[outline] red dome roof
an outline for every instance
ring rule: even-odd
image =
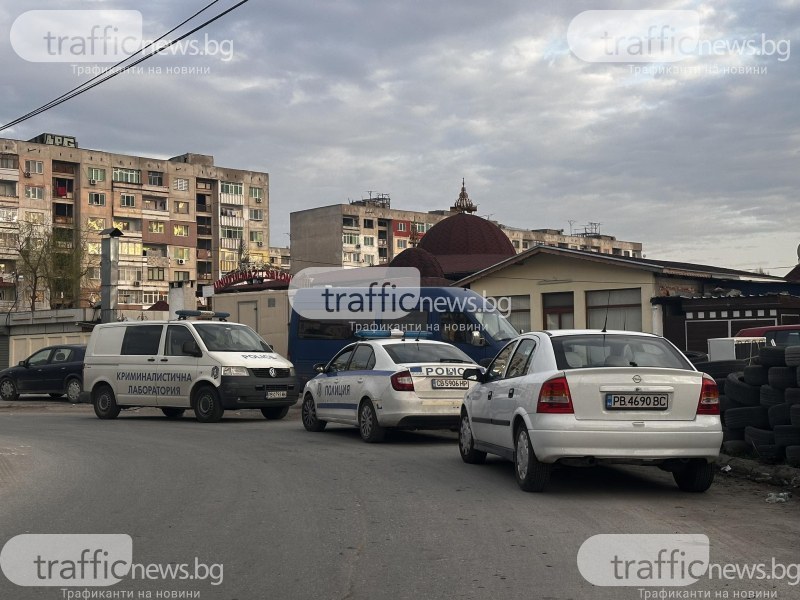
[[[414,267],[418,269],[421,277],[430,277],[443,278],[444,274],[441,266],[437,260],[432,254],[420,247],[406,249],[400,253],[390,262],[389,266],[394,267]]]
[[[426,233],[417,246],[435,256],[446,255],[481,255],[514,256],[516,253],[511,242],[498,226],[483,218],[465,213],[458,213],[439,222]]]

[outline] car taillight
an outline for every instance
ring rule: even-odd
[[[393,374],[390,378],[392,388],[397,391],[414,391],[414,386],[412,377],[409,371],[404,371]]]
[[[574,413],[574,411],[567,379],[562,376],[548,380],[544,383],[540,391],[537,406],[537,413],[547,413],[570,414]]]
[[[697,409],[697,415],[720,415],[719,397],[718,387],[713,379],[704,374],[703,378],[701,391]]]

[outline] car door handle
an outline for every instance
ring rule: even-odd
[[[357,383],[363,383],[364,379],[362,378],[357,378]]]
[[[155,358],[151,358],[147,359],[148,361],[149,362],[155,362]]]
[[[167,358],[163,358],[159,360],[162,362],[168,362],[168,359]]]
[[[490,400],[491,400],[493,395],[493,391],[490,390],[488,393],[487,399]]]
[[[509,391],[508,396],[509,398],[513,398],[514,394],[514,388],[511,388]]]

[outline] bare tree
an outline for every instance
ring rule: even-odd
[[[43,288],[45,284],[47,268],[46,264],[49,259],[52,240],[52,229],[43,223],[20,221],[16,247],[18,255],[16,266],[17,275],[21,280],[21,288],[30,304],[31,313],[35,311],[37,299],[44,292]]]

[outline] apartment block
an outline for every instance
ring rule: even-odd
[[[269,265],[269,173],[214,166],[213,156],[188,153],[167,160],[79,148],[73,137],[44,134],[30,141],[0,139],[0,278],[0,293],[8,291],[8,297],[0,297],[0,304],[20,293],[18,235],[30,223],[51,227],[67,247],[84,238],[87,264],[94,264],[74,294],[41,296],[41,308],[88,307],[99,299],[99,269],[100,231],[114,227],[122,231],[119,248],[119,308],[145,308],[167,298],[170,281],[194,280],[201,284],[210,284],[224,274],[245,264],[259,267]]]

